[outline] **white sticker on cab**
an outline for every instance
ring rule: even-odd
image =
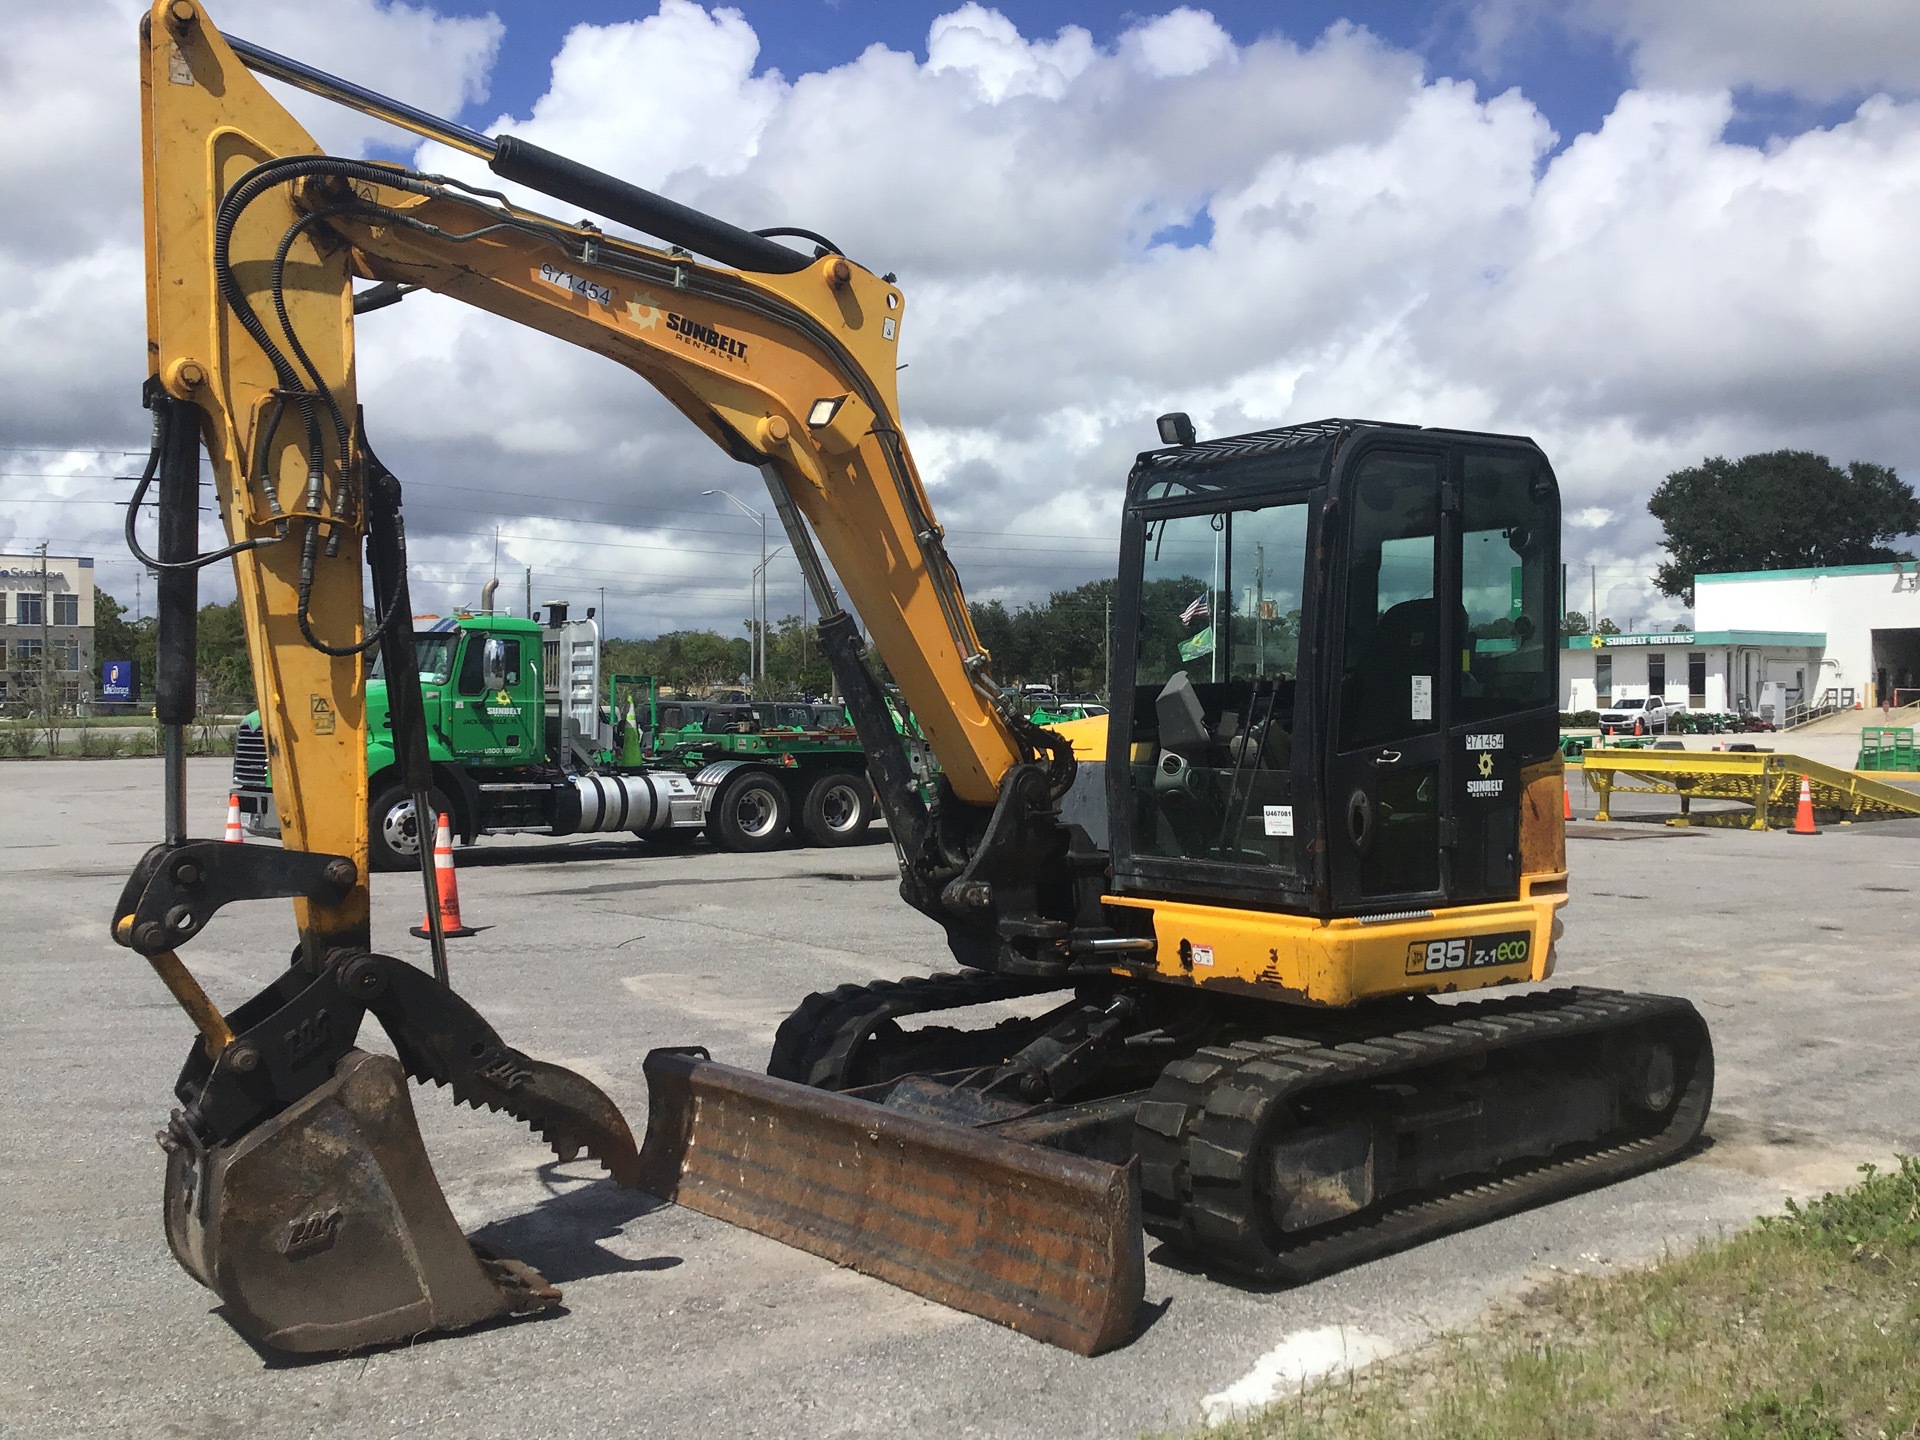
[[[1430,721],[1433,716],[1433,700],[1432,677],[1427,675],[1412,675],[1411,680],[1411,720],[1416,721]]]
[[[1294,833],[1293,807],[1289,805],[1265,805],[1263,809],[1264,834],[1269,837],[1291,837]]]

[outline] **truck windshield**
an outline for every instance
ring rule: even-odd
[[[456,632],[441,632],[416,633],[414,637],[417,669],[422,683],[443,684],[450,679],[453,651],[457,636]],[[377,652],[371,675],[375,679],[385,679],[384,660]]]

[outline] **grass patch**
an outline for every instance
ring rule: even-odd
[[[1220,1440],[1378,1440],[1388,1437],[1495,1440],[1505,1437],[1699,1437],[1714,1440],[1852,1440],[1856,1437],[1920,1437],[1920,1161],[1903,1156],[1893,1172],[1863,1166],[1861,1182],[1741,1232],[1647,1268],[1605,1277],[1568,1276],[1536,1290],[1480,1328],[1284,1399],[1262,1413],[1203,1432]]]

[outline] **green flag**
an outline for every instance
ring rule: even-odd
[[[1208,626],[1189,639],[1179,643],[1179,653],[1183,661],[1191,661],[1211,653],[1214,648],[1214,636],[1213,627]]]

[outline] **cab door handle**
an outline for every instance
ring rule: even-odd
[[[1384,768],[1399,764],[1403,758],[1402,752],[1395,750],[1384,750],[1372,758],[1372,762],[1375,766]]]

